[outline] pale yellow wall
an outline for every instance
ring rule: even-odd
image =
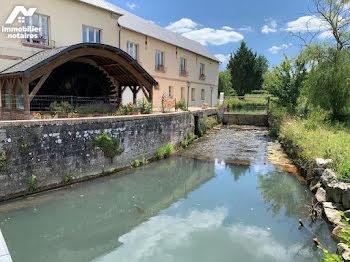
[[[121,49],[126,51],[127,41],[132,42],[138,45],[138,62],[159,82],[159,88],[155,89],[154,98],[154,106],[159,108],[161,101],[162,94],[168,95],[169,90],[169,86],[172,86],[174,91],[174,98],[180,101],[181,95],[181,87],[185,87],[185,97],[187,100],[187,81],[191,81],[191,88],[196,88],[196,94],[195,101],[191,101],[191,94],[189,104],[191,106],[202,106],[203,102],[215,105],[217,100],[218,88],[219,63],[212,60],[191,52],[174,46],[164,42],[124,28],[121,28]],[[165,53],[164,65],[167,72],[160,72],[155,70],[155,54],[157,50]],[[186,58],[187,64],[188,77],[184,77],[180,76],[180,58],[182,57]],[[199,80],[199,66],[202,62],[205,66],[206,81]],[[201,89],[205,89],[205,101],[201,100]],[[212,99],[210,96],[212,92]],[[146,44],[146,38],[147,40],[147,47]],[[213,90],[211,93],[211,87]]]
[[[28,8],[37,8],[36,14],[49,16],[49,26],[50,40],[55,41],[56,47],[64,46],[82,42],[82,26],[85,25],[100,29],[102,29],[102,43],[118,46],[119,37],[117,33],[118,27],[117,22],[118,16],[113,18],[111,12],[101,9],[73,0],[6,0],[6,4],[2,3],[0,10],[0,26],[5,25],[5,22],[15,6],[22,5]],[[25,58],[41,50],[37,48],[23,47],[21,40],[7,39],[5,34],[0,32],[0,58],[2,55],[11,56],[17,56]],[[19,61],[0,59],[0,70],[5,68]]]
[[[176,47],[164,42],[124,28],[120,29],[117,23],[118,16],[112,16],[111,12],[73,0],[5,0],[10,2],[10,4],[2,5],[0,12],[0,25],[4,25],[6,20],[16,5],[23,5],[27,8],[34,7],[38,8],[36,13],[49,16],[49,26],[50,40],[54,41],[56,47],[64,46],[82,42],[82,26],[85,25],[101,29],[102,31],[101,42],[107,44],[119,47],[119,30],[121,30],[121,44],[120,48],[126,51],[127,40],[138,44],[139,57],[138,59],[140,63],[159,83],[159,88],[154,90],[154,106],[159,107],[161,103],[161,98],[163,94],[168,94],[169,86],[172,86],[174,91],[174,97],[179,100],[181,95],[181,87],[185,87],[185,97],[187,100],[187,81],[191,82],[191,88],[196,88],[196,99],[189,102],[190,106],[200,106],[205,102],[209,104],[215,104],[217,99],[218,87],[219,63],[191,52]],[[19,57],[26,58],[42,49],[23,46],[21,40],[6,39],[4,34],[0,32],[0,71],[19,61],[17,60],[2,59],[6,56]],[[155,54],[156,50],[165,52],[165,62],[166,72],[164,73],[155,71]],[[188,78],[179,76],[179,65],[180,57],[185,57],[187,60],[187,70],[189,74]],[[206,81],[199,80],[199,63],[205,64]],[[201,90],[203,87],[206,91],[205,101],[201,101]],[[213,87],[213,95],[210,99],[211,89]],[[145,42],[147,38],[147,47]]]

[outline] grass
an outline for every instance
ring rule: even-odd
[[[343,124],[328,122],[321,122],[310,119],[308,120],[304,120],[293,118],[285,118],[281,123],[279,133],[279,137],[287,150],[290,150],[289,154],[297,151],[299,157],[297,159],[301,167],[306,166],[310,163],[312,163],[314,159],[319,158],[331,159],[334,161],[332,167],[338,173],[338,178],[344,181],[350,182],[350,138],[349,129]]]
[[[262,115],[267,113],[267,110],[265,109],[258,109],[252,110],[241,108],[239,109],[233,109],[228,112],[228,113],[237,114],[249,114],[258,115]]]
[[[250,106],[266,106],[267,104],[267,99],[264,97],[260,97],[262,98],[248,98],[242,99],[234,98],[230,98],[224,101],[224,106],[228,109],[233,109],[245,107]]]
[[[163,147],[158,148],[156,155],[158,159],[163,159],[169,157],[173,154],[175,150],[173,145],[169,143]]]

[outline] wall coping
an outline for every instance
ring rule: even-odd
[[[129,121],[142,120],[146,119],[161,118],[165,118],[170,116],[174,116],[188,114],[194,114],[203,113],[214,114],[218,112],[218,109],[208,109],[204,110],[199,110],[183,112],[158,113],[146,115],[139,115],[117,116],[95,117],[73,118],[52,119],[30,120],[16,120],[0,121],[0,128],[12,127],[21,126],[33,126],[54,125],[61,125],[65,124],[72,125],[86,123],[110,122]]]

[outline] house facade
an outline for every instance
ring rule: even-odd
[[[116,47],[126,52],[140,64],[159,84],[153,87],[151,99],[155,107],[160,107],[163,96],[186,100],[190,106],[200,106],[204,103],[215,106],[218,92],[219,61],[207,49],[197,42],[190,40],[134,15],[120,8],[102,0],[9,0],[10,4],[2,5],[0,12],[0,22],[3,26],[0,32],[0,72],[20,62],[25,63],[26,59],[34,55],[51,49],[74,45],[80,43],[97,43]],[[22,25],[40,28],[40,37],[35,39],[29,38],[16,38],[14,33],[7,31],[5,27]],[[146,94],[139,89],[133,94],[127,87],[122,94],[123,103],[135,101],[135,94],[139,100]],[[34,15],[19,13],[11,25],[5,24],[16,7],[24,7],[27,12],[32,8],[36,8]]]

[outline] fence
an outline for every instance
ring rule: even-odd
[[[31,111],[50,111],[50,105],[55,102],[60,103],[64,102],[68,102],[72,108],[76,108],[83,105],[109,105],[117,107],[120,103],[121,102],[119,99],[112,97],[114,98],[108,97],[88,97],[66,96],[53,96],[48,95],[44,96],[43,95],[39,95],[34,97],[31,103]]]

